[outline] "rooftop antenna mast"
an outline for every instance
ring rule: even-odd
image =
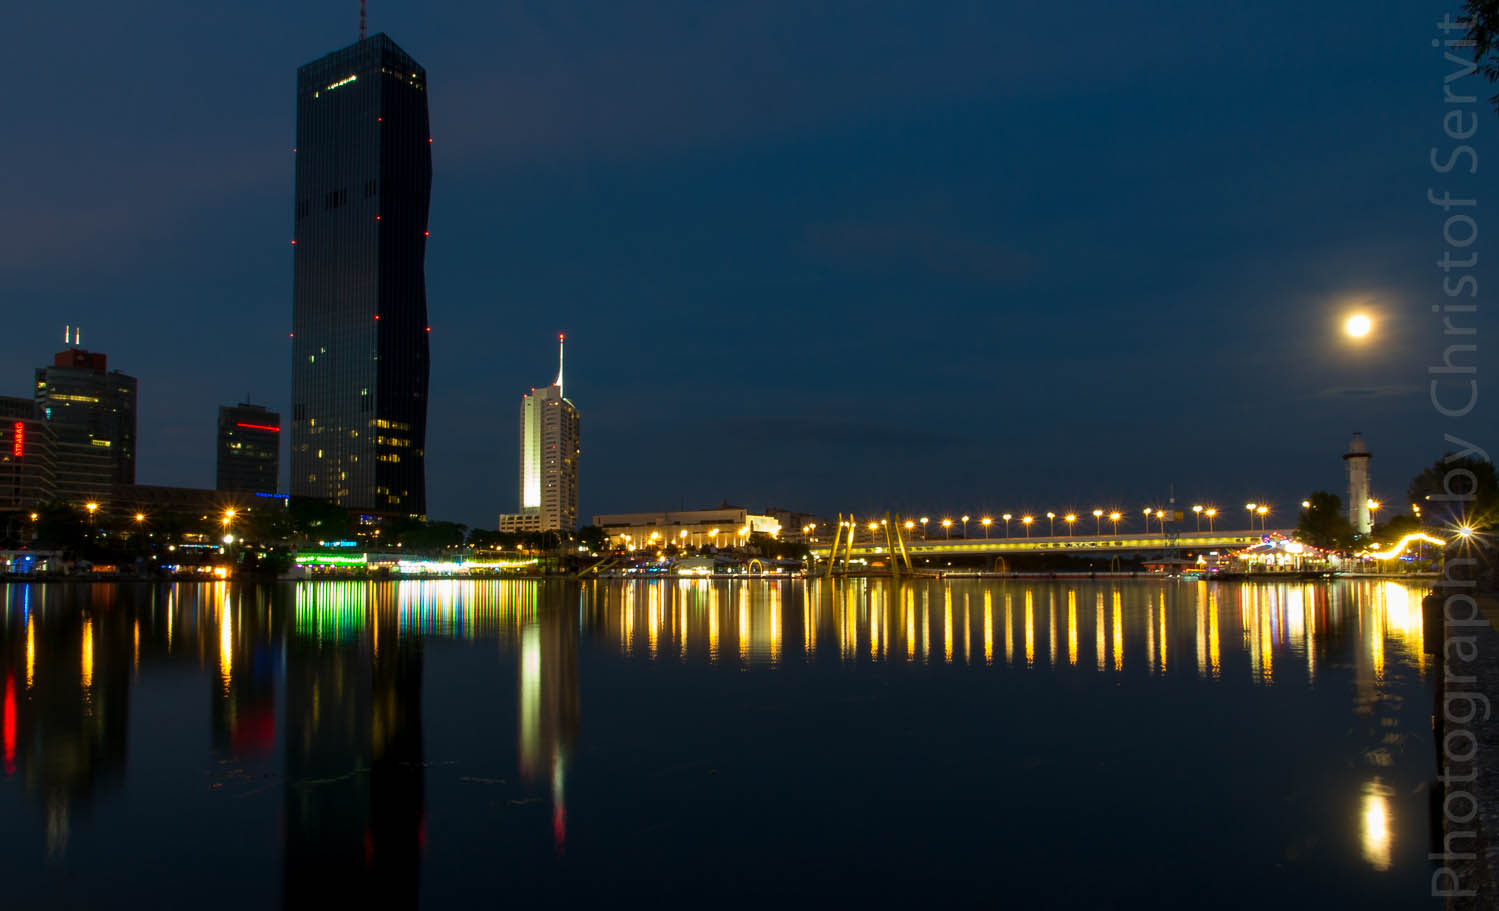
[[[563,366],[564,350],[565,334],[559,333],[558,339],[559,341],[559,371],[555,384],[558,388],[559,392],[559,397],[563,397]]]
[[[359,40],[365,40],[367,28],[366,9],[367,0],[361,0],[360,8]]]

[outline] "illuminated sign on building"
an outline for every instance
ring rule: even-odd
[[[24,453],[24,446],[25,424],[21,421],[15,421],[13,428],[13,456],[20,459]]]
[[[236,427],[265,431],[280,433],[280,427],[274,426],[264,425],[249,423],[237,422]]]

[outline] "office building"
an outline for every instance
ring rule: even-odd
[[[290,490],[293,495],[319,498],[376,515],[426,516],[424,459],[429,369],[424,264],[431,177],[426,71],[385,35],[377,34],[299,68],[297,78]]]
[[[49,426],[41,418],[34,400],[22,397],[0,396],[0,511],[32,510],[53,499],[55,479],[55,442]]]
[[[280,415],[259,405],[243,403],[235,406],[221,406],[218,411],[216,490],[276,493],[278,489],[280,438],[281,427]]]
[[[107,368],[107,355],[71,347],[55,355],[53,365],[35,370],[35,405],[51,431],[54,441],[55,497],[69,502],[80,503],[104,498],[114,484],[134,484],[138,385],[136,378]]]
[[[578,520],[578,476],[580,449],[580,418],[576,407],[563,394],[563,336],[559,336],[559,370],[555,383],[523,395],[520,413],[519,486],[519,512],[499,516],[499,530],[508,532],[527,531],[574,531]]]

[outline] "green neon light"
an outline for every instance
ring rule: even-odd
[[[367,562],[366,554],[352,555],[307,554],[297,556],[296,562],[300,565],[361,565]]]

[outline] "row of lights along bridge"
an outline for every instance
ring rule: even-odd
[[[1094,509],[1091,514],[1095,519],[1095,534],[1101,534],[1101,523],[1105,519],[1111,522],[1113,533],[1117,534],[1124,513],[1116,511],[1106,513],[1101,509]],[[1201,530],[1202,522],[1205,517],[1210,531],[1214,530],[1215,521],[1219,514],[1218,508],[1195,505],[1190,509],[1194,513],[1197,531]],[[1257,517],[1260,530],[1265,530],[1267,516],[1272,512],[1268,504],[1245,503],[1252,530]],[[1063,521],[1070,537],[1079,516],[1073,512],[1062,515],[1049,511],[1043,515],[1048,521],[1049,534],[1055,537],[1055,521],[1060,517]],[[1169,513],[1163,509],[1148,507],[1141,510],[1148,531],[1152,521],[1159,523],[1162,535]],[[914,531],[919,524],[922,540],[926,540],[929,517],[922,517],[917,520],[906,520],[903,525],[907,531]],[[1017,517],[1028,539],[1035,516],[1027,514]],[[995,520],[989,515],[978,519],[986,538],[990,538],[990,530]],[[950,539],[955,520],[946,516],[940,522],[946,539]],[[1010,537],[1010,523],[1017,518],[1013,513],[1001,514],[1005,537]],[[956,521],[962,525],[962,537],[966,538],[971,515],[963,515]],[[884,520],[868,523],[867,529],[873,534],[883,524]],[[816,531],[816,522],[802,527],[803,535],[809,535]],[[1369,506],[1371,510],[1377,510],[1381,504],[1371,499]],[[1310,506],[1309,501],[1302,501],[1303,509]],[[854,522],[844,522],[845,527],[855,526]]]

